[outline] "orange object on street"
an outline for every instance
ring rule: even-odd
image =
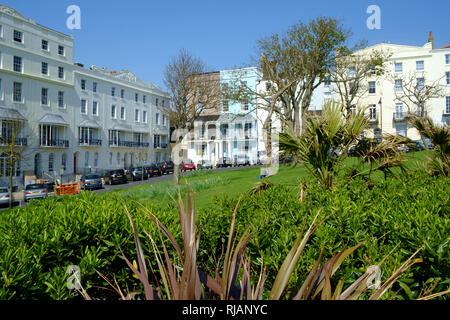
[[[57,194],[58,196],[63,195],[69,195],[78,194],[79,192],[79,184],[77,183],[75,184],[62,185],[58,188],[57,189]]]

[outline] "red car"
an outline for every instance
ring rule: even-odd
[[[192,160],[185,160],[180,163],[180,171],[185,171],[190,170],[188,171],[196,170],[195,164],[194,164]]]

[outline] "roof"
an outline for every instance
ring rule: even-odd
[[[87,119],[83,121],[79,124],[79,127],[94,128],[100,128],[100,126],[96,121]]]
[[[40,119],[39,123],[43,124],[56,125],[65,126],[69,126],[69,124],[65,121],[63,117],[59,115],[47,114]]]
[[[440,48],[437,49],[446,49],[450,48],[450,44],[445,46],[444,46]]]
[[[207,115],[205,116],[200,116],[194,121],[197,122],[207,122],[218,121],[218,120],[220,117],[220,115]]]
[[[0,106],[0,119],[5,120],[10,120],[27,121],[27,119],[18,111],[13,109],[1,108]]]

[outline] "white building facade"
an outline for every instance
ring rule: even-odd
[[[142,163],[150,163],[169,159],[169,96],[158,87],[141,82],[134,74],[128,71],[113,72],[104,68],[100,69],[95,67],[85,68],[81,65],[73,63],[74,38],[44,27],[26,18],[12,8],[0,5],[0,121],[4,129],[10,121],[21,121],[25,126],[18,136],[16,145],[22,149],[21,158],[14,170],[14,186],[22,186],[25,174],[33,174],[38,178],[61,178],[65,181],[75,178],[75,175],[90,172],[103,172],[110,169],[125,168]],[[0,185],[5,185],[9,169],[2,154],[0,161]],[[8,130],[2,130],[2,136],[9,135]]]

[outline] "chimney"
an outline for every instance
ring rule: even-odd
[[[432,31],[430,31],[429,36],[428,42],[432,44],[432,49],[434,49],[434,37],[432,33]]]

